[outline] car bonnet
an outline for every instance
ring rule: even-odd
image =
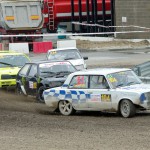
[[[141,83],[143,84],[137,84],[124,87],[117,88],[117,90],[127,91],[132,92],[141,93],[145,93],[150,92],[150,84],[145,84]]]

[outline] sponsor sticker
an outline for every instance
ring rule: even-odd
[[[29,81],[29,88],[34,89],[38,88],[37,87],[37,83],[35,82]]]
[[[101,101],[104,102],[111,102],[111,95],[109,94],[101,94]]]

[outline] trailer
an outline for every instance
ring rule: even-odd
[[[7,33],[13,32],[17,32],[22,33],[20,32],[34,31],[42,28],[44,23],[43,16],[41,9],[41,6],[42,4],[40,0],[0,0],[0,24],[2,34],[4,29]]]

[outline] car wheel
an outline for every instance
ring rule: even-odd
[[[120,106],[120,112],[122,116],[126,118],[133,117],[135,115],[136,111],[135,105],[130,101],[128,100],[122,100]]]
[[[72,106],[72,103],[68,102],[70,101],[66,101],[64,100],[63,102],[63,100],[59,102],[59,110],[62,115],[67,115],[65,116],[72,115],[74,112],[75,114],[75,110]]]
[[[44,86],[40,86],[38,90],[37,96],[37,100],[40,102],[44,103],[44,99],[43,92],[45,90]]]

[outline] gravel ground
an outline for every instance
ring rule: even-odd
[[[120,117],[113,113],[87,112],[78,112],[73,116],[62,116],[58,113],[52,113],[44,104],[36,103],[34,98],[30,97],[19,97],[12,93],[8,92],[1,92],[0,118],[0,134],[1,132],[0,140],[1,150],[9,150],[7,149],[16,150],[42,150],[60,150],[64,149],[71,150],[85,150],[85,149],[89,150],[93,149],[95,150],[104,149],[113,150],[136,149],[145,150],[149,149],[150,145],[150,112],[145,112],[137,114],[134,118],[127,119]]]
[[[145,112],[139,113],[133,118],[129,118],[127,119],[120,117],[113,113],[89,112],[78,112],[73,116],[63,116],[58,113],[52,113],[49,109],[45,104],[37,103],[34,97],[30,97],[17,96],[13,90],[8,91],[4,90],[0,90],[0,134],[0,150],[9,150],[7,149],[16,150],[126,150],[148,150],[150,146],[150,112]]]

